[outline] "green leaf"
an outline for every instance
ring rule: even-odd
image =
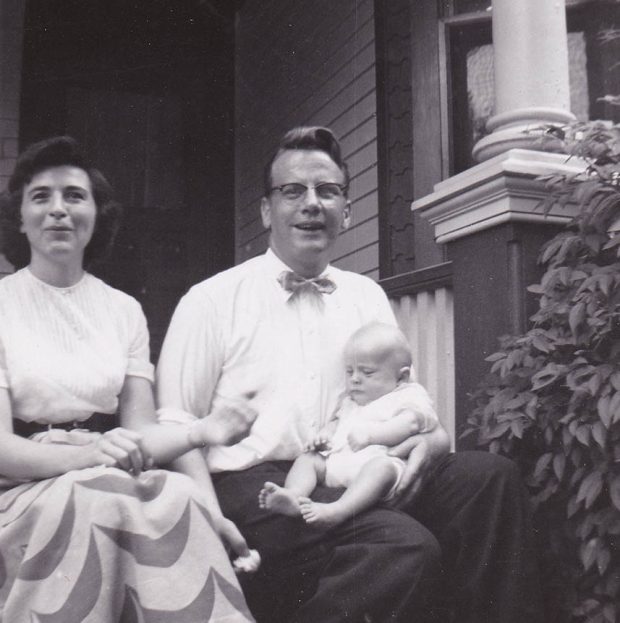
[[[620,511],[620,475],[616,474],[613,478],[609,485],[610,498],[611,498],[613,504],[618,511]]]
[[[510,428],[510,422],[502,422],[496,426],[491,429],[487,436],[490,439],[496,439],[500,437],[506,433]]]
[[[596,558],[596,562],[599,574],[603,575],[607,569],[611,558],[611,555],[608,549],[601,542],[601,546],[597,554]]]
[[[618,391],[620,391],[620,371],[615,371],[610,377],[610,381],[612,386]]]
[[[585,501],[585,507],[589,508],[602,491],[603,481],[600,472],[594,471],[587,475],[582,482],[577,493],[577,501]]]
[[[579,509],[580,503],[577,501],[576,496],[572,496],[569,500],[567,506],[567,518],[571,519],[575,514]]]
[[[601,422],[595,422],[592,428],[592,435],[595,440],[601,448],[605,449],[606,434],[606,430],[604,426]]]
[[[549,341],[544,339],[540,336],[535,336],[532,341],[532,345],[538,350],[544,353],[549,353],[550,351]]]
[[[586,544],[581,547],[580,556],[582,564],[585,570],[589,570],[596,560],[600,546],[600,539],[595,537],[589,540]]]
[[[557,453],[553,458],[553,469],[557,479],[561,481],[563,476],[565,467],[566,459],[564,453]]]
[[[554,382],[560,374],[560,369],[555,363],[550,363],[532,377],[532,390],[536,391]]]
[[[599,417],[606,428],[610,428],[612,421],[612,415],[609,407],[611,399],[610,396],[602,396],[597,402],[597,410]]]
[[[589,426],[585,425],[582,425],[577,427],[576,433],[576,437],[580,443],[581,443],[585,446],[589,445],[591,434],[591,430]]]
[[[604,618],[607,623],[617,623],[617,617],[616,619],[617,611],[616,607],[613,603],[609,603],[604,606],[603,611]]]
[[[523,439],[524,423],[522,419],[511,420],[510,426],[511,430],[516,438]]]
[[[616,391],[612,396],[609,405],[609,411],[611,415],[613,423],[620,421],[620,391]]]
[[[497,352],[492,354],[485,358],[485,361],[489,362],[493,362],[504,359],[506,357],[506,353],[502,352]]]
[[[547,452],[540,456],[536,464],[534,471],[534,477],[539,477],[548,467],[554,455],[550,452]]]

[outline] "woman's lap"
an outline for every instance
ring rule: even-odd
[[[31,621],[31,613],[40,613],[40,621],[66,623],[89,621],[99,623],[121,620],[194,621],[231,621],[246,622],[251,619],[224,550],[210,523],[210,519],[191,481],[180,474],[155,470],[134,477],[121,470],[99,467],[69,473],[53,479],[20,485],[0,495],[0,620],[15,623]]]

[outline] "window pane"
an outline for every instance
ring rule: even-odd
[[[482,11],[486,11],[491,5],[491,0],[455,0],[454,5],[454,14],[461,14],[469,12]]]
[[[451,104],[452,110],[452,172],[457,173],[475,165],[471,152],[475,143],[487,133],[485,125],[489,117],[495,114],[494,105],[494,66],[490,24],[477,23],[455,26],[450,33],[452,92]],[[609,19],[588,25],[588,29],[577,28],[574,20],[568,36],[570,96],[571,110],[580,121],[592,118],[613,118],[609,110],[602,111],[596,100],[605,94],[620,92],[618,77],[620,73],[620,63],[612,62],[610,56],[614,44],[618,45],[620,42],[602,43],[600,36],[603,24],[614,23]]]

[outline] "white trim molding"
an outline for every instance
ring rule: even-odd
[[[441,244],[507,222],[528,222],[565,223],[576,213],[576,206],[567,205],[563,209],[555,205],[546,216],[543,209],[543,201],[549,195],[541,176],[556,174],[576,175],[584,172],[586,166],[583,161],[560,154],[522,149],[511,149],[464,172],[438,183],[434,188],[434,192],[413,202],[412,209],[417,211],[435,227],[435,240]]]

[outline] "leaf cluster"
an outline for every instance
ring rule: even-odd
[[[473,395],[475,405],[464,434],[476,434],[479,445],[513,458],[519,463],[531,492],[539,523],[546,531],[548,584],[562,589],[555,607],[566,620],[611,623],[620,619],[620,231],[620,126],[591,121],[553,129],[553,138],[563,140],[568,154],[581,158],[587,165],[582,176],[555,175],[545,179],[549,193],[545,206],[575,204],[579,211],[566,228],[542,247],[539,259],[544,271],[541,281],[528,289],[538,297],[538,309],[531,319],[531,327],[524,335],[502,337],[499,350],[486,359],[492,364],[488,376]]]

